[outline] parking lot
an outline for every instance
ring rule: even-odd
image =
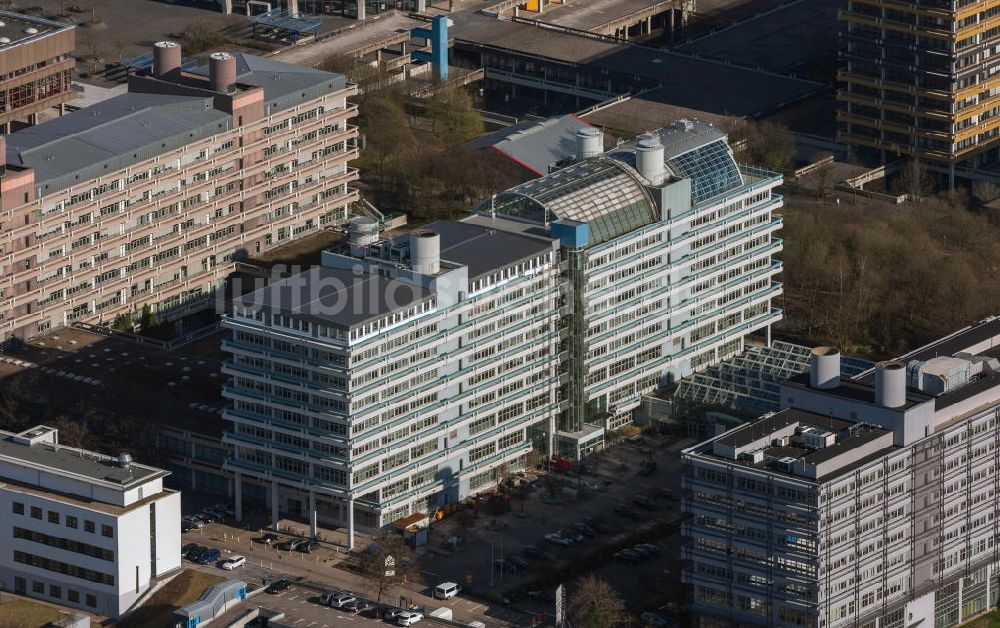
[[[551,473],[552,480],[540,478],[523,501],[515,495],[506,514],[498,515],[487,505],[450,515],[431,529],[428,551],[435,556],[425,574],[428,580],[460,582],[469,593],[503,603],[506,598],[511,607],[542,615],[555,611],[551,593],[559,582],[568,583],[590,572],[607,579],[636,614],[650,610],[672,615],[681,596],[679,518],[680,451],[694,441],[645,436],[642,444],[620,444],[588,459],[588,473]],[[525,554],[524,547],[538,548],[527,554],[545,553],[537,559]],[[651,461],[657,463],[653,472],[641,472]],[[464,543],[456,549],[455,538],[464,537]]]

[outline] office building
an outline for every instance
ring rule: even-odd
[[[61,114],[65,104],[76,96],[71,84],[75,63],[75,27],[34,16],[25,15],[7,11],[0,11],[0,131],[9,133],[13,121],[35,123],[38,113],[50,108],[58,108]]]
[[[811,371],[788,380],[781,388],[783,409],[684,451],[684,509],[691,515],[684,527],[684,577],[693,593],[692,608],[702,625],[866,627],[887,628],[921,625],[948,628],[997,606],[1000,595],[1000,559],[996,555],[996,537],[1000,387],[1000,318],[993,317],[850,379],[840,377],[839,352],[831,347],[813,350]]]
[[[563,396],[567,403],[559,422],[556,450],[575,459],[603,446],[605,433],[628,424],[644,393],[743,351],[743,337],[758,330],[770,337],[769,329],[782,315],[770,302],[781,293],[781,284],[772,280],[782,267],[774,257],[782,247],[774,234],[780,227],[781,196],[772,192],[781,182],[781,176],[752,166],[738,165],[723,133],[707,122],[685,119],[634,142],[623,144],[605,153],[599,130],[589,126],[580,130],[577,162],[481,202],[470,222],[507,230],[541,229],[560,241],[560,257],[565,266],[565,368],[568,374]]]
[[[839,77],[842,87],[837,96],[840,103],[838,140],[853,146],[873,150],[887,162],[905,156],[947,166],[953,177],[955,164],[980,165],[995,162],[998,156],[998,120],[1000,58],[991,53],[1000,41],[1000,34],[995,26],[995,6],[985,0],[898,3],[890,0],[849,0],[839,14],[844,26]]]
[[[0,431],[0,529],[5,540],[0,555],[0,584],[4,590],[117,618],[133,606],[157,579],[180,569],[180,493],[162,488],[166,471],[133,462],[127,453],[115,458],[59,444],[57,429],[39,426],[17,434]]]
[[[328,225],[346,221],[348,206],[358,195],[346,186],[358,176],[347,162],[356,156],[356,129],[347,122],[357,110],[345,100],[356,88],[339,75],[242,54],[213,53],[208,68],[187,70],[178,45],[164,41],[155,45],[151,69],[130,74],[128,93],[6,136],[6,167],[0,181],[0,339],[25,338],[77,321],[96,323],[149,306],[163,317],[203,303],[234,268],[234,262]]]
[[[275,522],[282,512],[309,517],[314,531],[318,524],[344,526],[353,545],[355,523],[370,530],[416,512],[433,512],[435,508],[496,486],[504,472],[521,468],[538,424],[547,426],[558,407],[559,269],[554,240],[463,223],[439,222],[395,240],[379,240],[375,220],[354,218],[349,251],[324,253],[322,265],[245,296],[223,323],[233,334],[223,345],[233,358],[223,369],[230,378],[222,394],[233,403],[223,415],[233,425],[223,438],[233,451],[225,467],[234,473],[238,513],[245,491],[267,499]]]
[[[268,501],[275,521],[282,511],[337,525],[378,527],[415,512],[426,512],[490,488],[506,470],[519,468],[531,447],[579,457],[602,446],[605,431],[626,424],[643,395],[669,378],[702,368],[742,349],[743,336],[767,328],[781,316],[769,303],[781,288],[771,278],[781,267],[772,257],[781,243],[771,238],[781,221],[772,215],[782,202],[772,191],[780,176],[736,164],[721,132],[706,124],[690,121],[604,154],[599,131],[589,127],[579,136],[580,157],[555,172],[486,200],[463,221],[434,223],[405,237],[381,241],[375,222],[355,219],[346,249],[324,253],[322,267],[275,283],[237,303],[223,324],[233,333],[223,346],[234,357],[223,369],[231,377],[223,393],[232,403],[225,416],[234,425],[224,438],[235,454],[226,464],[235,475],[237,502],[246,494]]]

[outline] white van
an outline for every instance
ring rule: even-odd
[[[447,599],[456,596],[460,589],[457,583],[451,582],[445,582],[447,583],[442,583],[437,586],[434,591],[434,597],[438,599]]]

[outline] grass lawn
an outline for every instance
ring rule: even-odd
[[[123,628],[170,628],[172,624],[172,615],[173,611],[198,599],[206,588],[225,580],[225,578],[195,570],[185,570],[177,576],[152,596],[134,613],[126,620],[118,624]]]
[[[8,601],[0,602],[0,625],[7,625],[28,628],[42,628],[53,622],[71,614],[49,605],[24,599],[8,599]]]
[[[993,611],[986,614],[968,622],[968,623],[963,624],[963,628],[1000,628],[1000,611]]]

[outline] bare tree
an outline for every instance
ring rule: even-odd
[[[111,40],[112,45],[119,64],[123,66],[127,51],[131,43],[128,38],[118,35]]]
[[[605,628],[624,624],[628,621],[624,603],[614,588],[604,579],[593,576],[587,576],[580,580],[569,602],[569,609],[574,625],[578,628]]]
[[[413,552],[403,541],[400,536],[392,532],[380,534],[358,557],[358,571],[369,586],[369,592],[374,595],[378,609],[380,612],[383,599],[396,587],[405,583],[419,581],[419,569]]]

